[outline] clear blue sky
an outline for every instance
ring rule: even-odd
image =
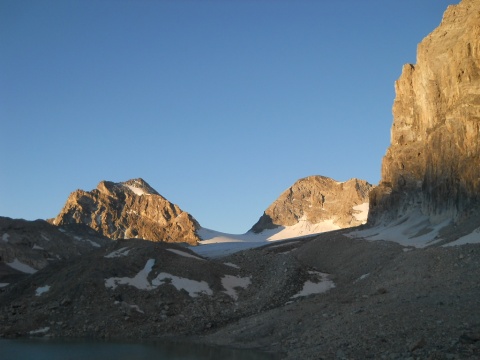
[[[0,216],[30,219],[55,217],[71,192],[77,189],[91,190],[102,180],[121,181],[141,177],[165,197],[193,215],[203,227],[239,234],[247,231],[278,196],[298,179],[311,175],[323,175],[342,181],[356,176],[375,184],[379,182],[381,161],[389,142],[395,82],[404,63],[415,63],[417,44],[440,23],[444,10],[456,0],[341,0],[337,1],[229,0],[168,0],[77,0],[0,0]]]

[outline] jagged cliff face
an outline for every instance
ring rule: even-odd
[[[100,182],[95,190],[89,191],[78,190],[71,193],[64,207],[57,217],[52,222],[56,225],[61,225],[78,223],[84,224],[106,236],[112,239],[131,238],[141,238],[155,241],[176,242],[184,242],[195,245],[199,239],[195,232],[199,226],[195,219],[189,214],[183,211],[176,205],[168,201],[141,179],[134,179],[126,182],[116,183],[105,181]]]
[[[365,222],[365,218],[360,217],[363,209],[357,207],[368,202],[368,195],[373,186],[364,180],[354,179],[344,182],[338,182],[330,178],[321,176],[311,176],[299,180],[287,190],[281,194],[279,198],[270,205],[256,224],[250,230],[257,233],[267,229],[272,229],[281,226],[287,227],[295,225],[300,221],[307,221],[312,224],[317,224],[326,221],[331,221],[340,228],[358,226]]]
[[[460,4],[449,6],[439,27],[426,37],[418,46],[416,65],[405,65],[401,75],[395,85],[396,97],[393,107],[393,124],[391,132],[391,144],[383,160],[381,184],[371,193],[369,224],[385,223],[416,209],[428,217],[433,224],[450,218],[459,223],[478,211],[480,199],[480,0],[463,0]]]

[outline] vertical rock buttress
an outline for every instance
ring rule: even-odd
[[[382,179],[378,187],[371,192],[368,225],[387,223],[411,211],[418,210],[429,218],[432,224],[451,218],[455,224],[469,218],[478,217],[480,204],[480,0],[463,0],[457,5],[450,5],[444,14],[441,24],[417,46],[417,64],[404,66],[400,77],[395,84],[396,96],[393,107],[393,123],[391,131],[391,143],[382,162]]]

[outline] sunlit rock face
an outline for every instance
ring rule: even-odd
[[[155,241],[176,242],[184,242],[195,245],[199,239],[195,232],[199,226],[196,220],[188,213],[183,211],[177,206],[163,197],[142,179],[134,179],[126,182],[118,183],[103,181],[99,183],[96,189],[89,191],[78,190],[71,193],[64,207],[57,217],[52,222],[56,225],[61,225],[79,223],[84,224],[112,239],[131,238],[141,238]]]
[[[420,43],[417,50],[417,64],[404,66],[400,77],[395,84],[396,96],[393,107],[393,123],[391,131],[391,143],[383,160],[381,184],[371,193],[368,224],[374,225],[391,221],[415,209],[419,210],[435,224],[450,218],[457,224],[477,216],[480,205],[480,10],[480,0],[463,0],[460,4],[449,6],[439,26]]]
[[[338,182],[330,178],[322,176],[311,176],[299,180],[279,196],[265,211],[263,215],[251,230],[257,233],[267,229],[273,229],[281,226],[285,227],[294,226],[303,221],[312,224],[319,224],[329,222],[332,226],[332,230],[360,225],[365,222],[366,217],[362,217],[368,210],[368,195],[373,186],[364,180],[352,179],[345,182]]]

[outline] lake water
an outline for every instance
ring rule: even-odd
[[[255,351],[224,348],[185,343],[166,342],[146,343],[131,343],[76,340],[34,339],[18,339],[13,340],[0,340],[0,360],[21,360],[25,359],[44,360],[85,360],[144,360],[148,359],[191,360],[214,360],[218,359],[241,360],[268,360],[279,359],[273,355]]]

